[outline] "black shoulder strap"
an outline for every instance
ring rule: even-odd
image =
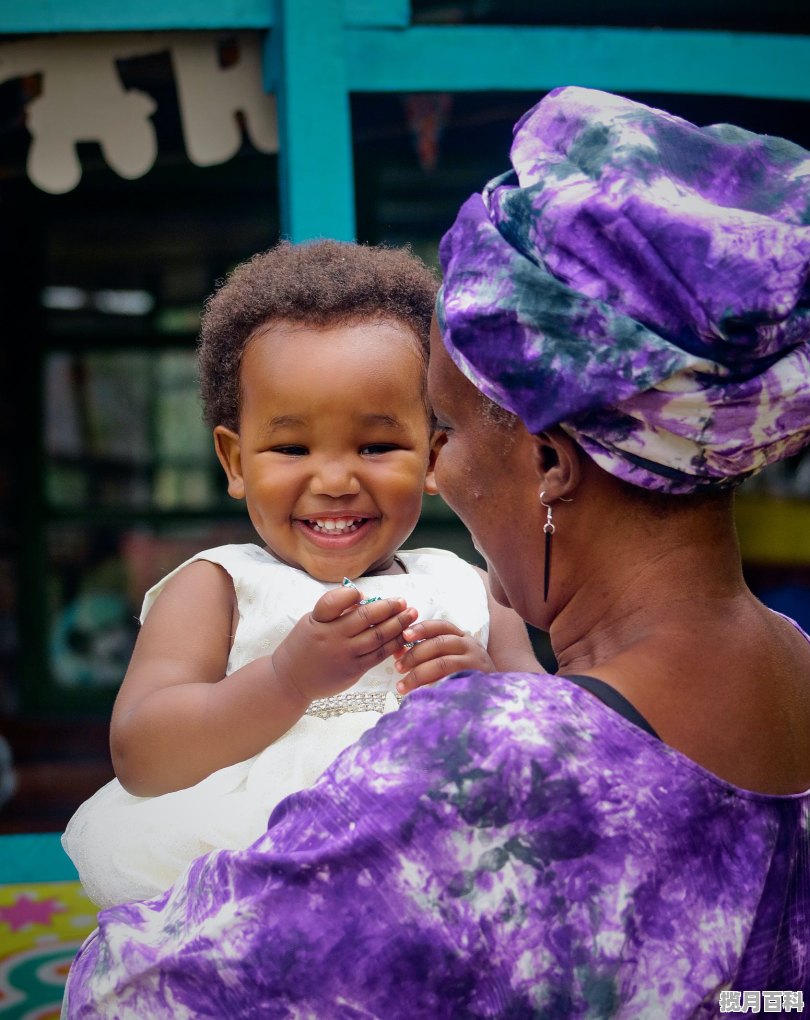
[[[605,682],[597,678],[585,675],[560,674],[563,678],[571,681],[589,691],[605,704],[622,716],[657,739],[661,739],[654,729],[641,714],[622,694]]]

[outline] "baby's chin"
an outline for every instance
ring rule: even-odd
[[[347,577],[353,581],[366,577],[400,574],[405,573],[394,553],[381,564],[375,563],[368,564],[356,563],[350,566],[346,564],[332,566],[328,564],[290,564],[302,570],[315,580],[325,584],[341,585]]]

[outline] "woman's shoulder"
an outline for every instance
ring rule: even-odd
[[[493,782],[520,796],[531,788],[531,777],[540,775],[593,794],[597,788],[605,792],[597,777],[609,777],[615,798],[623,800],[629,813],[647,797],[647,804],[690,799],[703,803],[737,801],[744,812],[758,805],[774,805],[788,798],[750,792],[718,778],[569,679],[546,673],[482,673],[470,671],[457,674],[408,694],[395,718],[378,723],[380,746],[374,752],[395,757],[408,751],[411,766],[441,778],[448,761],[457,762],[462,770],[476,769],[485,761]],[[810,811],[810,791],[804,797]],[[594,804],[605,804],[598,796]]]
[[[770,611],[777,617],[785,621],[810,645],[810,635],[804,629],[799,622],[786,614],[775,610]]]

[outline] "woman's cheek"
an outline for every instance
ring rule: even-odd
[[[435,464],[434,473],[436,484],[443,499],[455,510],[455,497],[456,487],[454,483],[454,477],[452,459],[452,454],[446,441],[439,450]]]

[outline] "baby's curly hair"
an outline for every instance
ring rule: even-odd
[[[205,421],[212,428],[219,424],[238,432],[240,401],[240,368],[243,352],[257,328],[277,320],[317,328],[353,325],[372,319],[402,324],[414,333],[425,367],[428,359],[430,323],[438,285],[436,274],[408,249],[325,240],[296,244],[285,241],[237,266],[207,300],[203,311],[198,349],[198,366]]]

